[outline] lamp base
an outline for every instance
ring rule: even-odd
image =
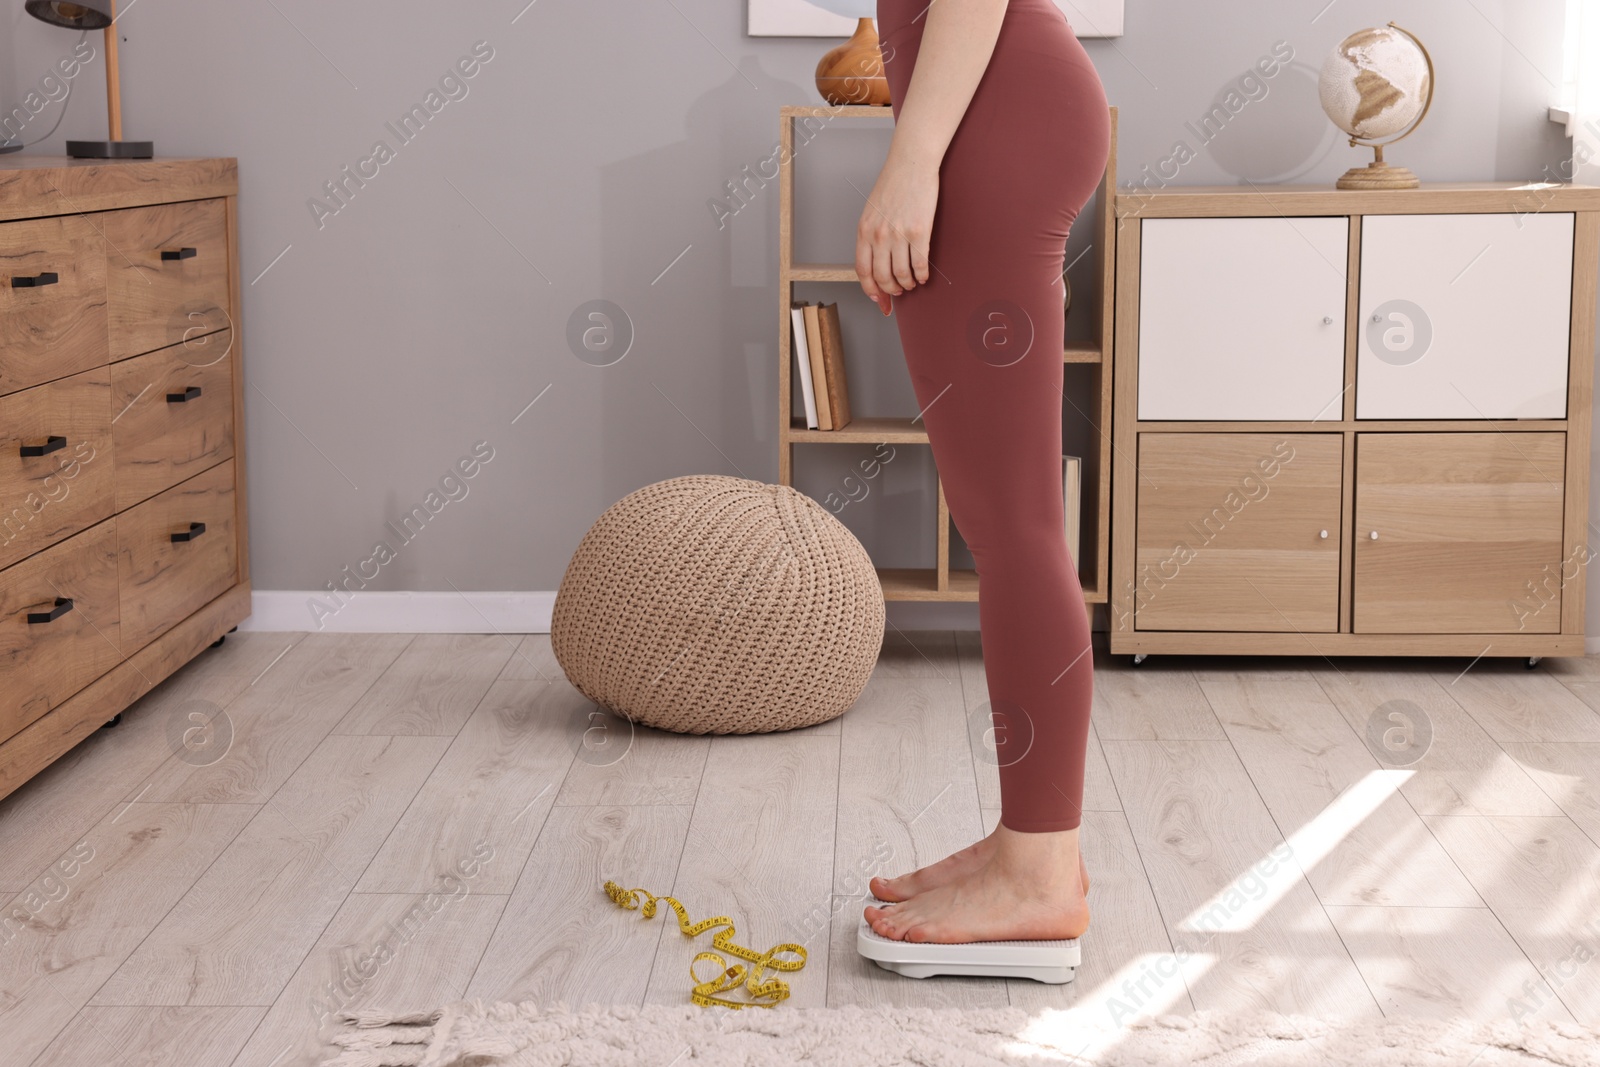
[[[153,141],[109,141],[67,140],[65,146],[66,156],[73,158],[104,159],[148,159],[153,157]]]

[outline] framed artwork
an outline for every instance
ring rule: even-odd
[[[875,0],[747,0],[748,36],[850,37],[854,33],[857,18],[875,16]],[[1080,38],[1123,36],[1124,0],[1054,0]]]

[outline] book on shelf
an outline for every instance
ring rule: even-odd
[[[800,382],[806,425],[808,429],[819,429],[819,419],[808,349],[805,321],[803,310],[804,302],[791,302],[791,332],[793,360]]]
[[[818,306],[818,313],[821,337],[821,344],[826,382],[825,390],[833,429],[843,429],[851,420],[840,325],[837,302]]]
[[[803,308],[807,346],[818,413],[819,428],[825,432],[834,429],[826,381],[826,370],[823,359],[820,323],[817,304],[805,301]]]
[[[1063,454],[1063,488],[1065,536],[1074,566],[1078,566],[1079,558],[1081,514],[1081,457]]]

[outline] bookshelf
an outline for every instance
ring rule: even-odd
[[[1077,410],[1073,377],[1067,379],[1066,419],[1089,417],[1094,427],[1082,466],[1082,501],[1078,571],[1087,604],[1107,603],[1111,460],[1112,364],[1117,134],[1117,108],[1110,107],[1111,137],[1108,164],[1092,210],[1077,221],[1093,225],[1094,278],[1098,283],[1091,302],[1073,301],[1091,315],[1091,339],[1067,341],[1062,358],[1068,364],[1085,366],[1089,380],[1087,410]],[[914,414],[902,416],[856,414],[844,430],[809,430],[792,412],[793,348],[790,309],[796,283],[823,282],[858,284],[853,263],[801,263],[793,262],[795,121],[810,118],[893,118],[890,107],[859,105],[825,106],[785,105],[780,108],[779,202],[779,483],[792,485],[794,448],[803,445],[850,444],[927,444],[927,433]],[[877,568],[886,601],[977,601],[978,578],[974,570],[950,568],[950,517],[941,481],[934,516],[937,532],[934,566],[923,568]]]

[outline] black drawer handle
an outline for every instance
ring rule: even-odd
[[[49,612],[28,612],[27,619],[28,624],[43,624],[52,622],[74,608],[73,599],[57,596],[54,602],[54,606]]]
[[[168,393],[166,397],[167,403],[184,403],[202,396],[202,388],[198,386],[191,386],[186,388],[184,392],[180,393]]]
[[[197,249],[193,247],[184,247],[176,250],[161,250],[161,259],[164,261],[173,261],[194,258],[197,254]]]
[[[202,522],[190,522],[188,531],[171,533],[171,541],[175,543],[193,541],[206,531],[206,525]]]
[[[37,287],[56,284],[59,282],[59,275],[55,272],[43,272],[34,276],[12,276],[11,281],[12,288],[22,288]]]
[[[47,437],[47,443],[42,445],[21,445],[20,454],[22,458],[40,457],[65,448],[68,440],[63,436],[51,436]]]

